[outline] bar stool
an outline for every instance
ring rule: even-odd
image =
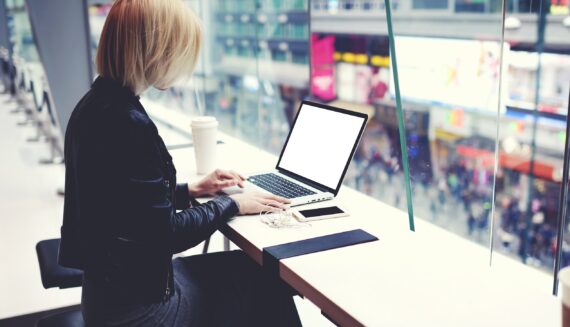
[[[43,240],[36,244],[36,248],[43,287],[46,289],[57,287],[62,289],[82,286],[83,271],[79,270],[60,266],[57,261],[60,239]],[[38,327],[81,327],[85,326],[82,315],[80,310],[71,310],[64,312],[55,314],[41,319],[36,325]]]

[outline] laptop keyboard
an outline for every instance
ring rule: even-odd
[[[300,185],[290,181],[277,175],[273,173],[268,173],[266,174],[262,174],[249,177],[247,180],[257,186],[274,194],[288,199],[311,195],[316,193]]]

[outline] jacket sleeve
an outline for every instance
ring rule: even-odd
[[[191,205],[191,199],[188,188],[188,184],[186,183],[180,183],[176,185],[175,192],[175,209],[178,210],[183,210],[189,208]]]
[[[239,211],[238,205],[230,197],[220,197],[199,206],[188,208],[190,197],[187,190],[187,185],[181,184],[172,191],[169,180],[165,178],[160,168],[160,156],[156,150],[157,137],[153,136],[154,131],[152,123],[146,116],[138,116],[130,117],[133,132],[125,138],[130,144],[125,145],[125,162],[130,163],[125,168],[124,191],[127,202],[124,208],[127,219],[126,229],[130,237],[143,242],[165,247],[173,253],[181,252],[200,243],[206,239],[230,218],[236,215]],[[176,207],[186,208],[179,212],[175,212]]]
[[[230,218],[234,216],[239,212],[239,208],[234,200],[225,196],[216,198],[204,204],[190,208],[170,216],[171,234],[173,237],[171,248],[174,254],[195,246],[208,238]]]

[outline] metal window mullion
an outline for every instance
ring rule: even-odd
[[[553,295],[557,295],[558,291],[558,273],[560,269],[562,249],[564,233],[564,229],[566,225],[567,205],[569,174],[570,163],[569,165],[570,129],[570,125],[567,118],[566,128],[566,132],[564,154],[563,173],[559,202],[557,236],[557,244],[555,256],[555,263],[553,281]],[[567,114],[570,116],[570,84],[569,87],[569,101]]]
[[[404,183],[406,191],[406,195],[408,210],[409,227],[411,231],[415,231],[415,227],[412,198],[411,189],[411,183],[409,171],[409,166],[407,148],[406,134],[405,127],[399,83],[399,79],[397,65],[395,39],[393,30],[390,0],[385,0],[386,18],[389,36],[390,55],[392,64],[392,70],[394,78],[394,85],[396,98],[397,116],[401,150],[402,162],[404,173]]]

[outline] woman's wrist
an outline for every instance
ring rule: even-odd
[[[202,191],[198,184],[196,183],[189,183],[188,186],[188,192],[190,196],[190,197],[194,198],[198,197],[202,195]]]

